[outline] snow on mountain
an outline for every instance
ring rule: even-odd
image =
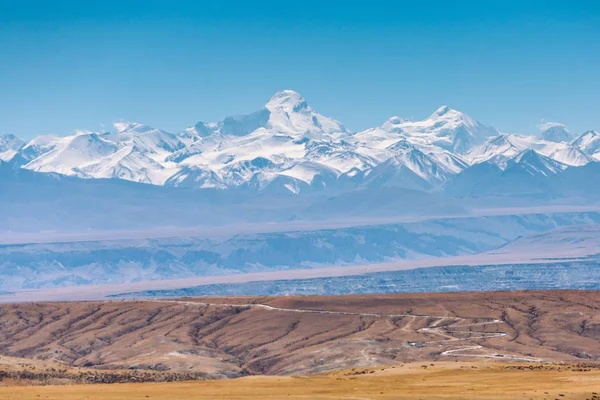
[[[469,166],[469,163],[462,157],[458,155],[452,153],[446,150],[441,149],[434,146],[429,147],[425,147],[421,149],[427,155],[441,165],[448,171],[453,174],[457,174]]]
[[[208,123],[200,122],[194,126],[187,129],[180,135],[185,138],[196,136],[203,138],[213,135],[228,136],[245,136],[262,129],[275,133],[295,135],[303,134],[310,135],[325,135],[346,134],[350,133],[341,123],[334,119],[323,116],[314,110],[299,93],[291,90],[283,90],[273,95],[263,108],[247,115],[231,116],[226,118],[222,121],[214,123]]]
[[[321,135],[333,135],[337,134],[350,133],[341,123],[334,119],[326,117],[318,113],[308,105],[304,98],[297,92],[290,90],[284,90],[275,94],[267,103],[265,107],[270,113],[268,124],[269,128],[278,132],[294,134]]]
[[[332,188],[338,191],[380,186],[428,189],[438,188],[474,165],[487,162],[498,165],[501,172],[513,164],[523,169],[542,174],[569,166],[579,167],[600,159],[600,135],[591,130],[569,144],[565,139],[568,132],[562,124],[546,124],[542,137],[502,134],[456,110],[444,106],[419,122],[393,116],[379,127],[352,133],[336,120],[322,115],[313,109],[300,94],[291,90],[284,90],[274,94],[263,107],[249,114],[228,117],[218,122],[201,122],[174,135],[136,122],[117,122],[112,133],[79,132],[68,137],[40,136],[26,144],[12,136],[0,136],[0,160],[10,160],[11,164],[39,172],[52,172],[84,178],[115,178],[157,185],[220,189],[238,188],[279,193],[294,193]]]
[[[221,183],[228,187],[236,187],[250,183],[255,174],[259,175],[254,180],[254,184],[262,188],[279,176],[301,175],[300,181],[310,183],[314,177],[313,172],[317,170],[329,175],[333,172],[336,176],[352,168],[366,168],[376,164],[369,156],[355,151],[356,147],[337,138],[350,134],[348,130],[336,120],[323,116],[310,107],[301,95],[291,90],[285,90],[277,93],[268,101],[263,109],[244,116],[229,117],[218,123],[200,123],[184,131],[180,136],[193,143],[166,158],[170,161],[178,162],[184,168],[175,179],[169,179],[170,184],[189,182],[197,179],[196,175],[210,179],[201,178],[197,181],[212,187],[220,187]],[[311,161],[313,166],[307,170],[299,164]],[[254,160],[263,160],[260,166],[254,165]]]
[[[179,167],[166,161],[167,156],[185,147],[184,143],[172,134],[137,123],[115,123],[116,133],[79,132],[74,135],[61,138],[51,137],[28,143],[22,150],[24,160],[28,162],[22,167],[39,172],[53,172],[85,178],[115,178],[160,185],[170,176],[177,172]]]
[[[506,161],[503,169],[495,162],[487,161],[475,164],[459,174],[447,184],[444,190],[448,194],[461,197],[482,196],[499,196],[503,197],[510,196],[542,196],[545,200],[548,196],[553,197],[555,192],[554,183],[554,178],[560,175],[568,166],[545,156],[531,149],[526,149]]]
[[[297,195],[306,192],[310,190],[310,185],[304,181],[291,176],[278,174],[265,178],[262,174],[258,174],[253,177],[253,180],[248,185],[253,188],[260,188],[260,191],[263,196],[268,196]]]
[[[105,134],[107,138],[119,144],[120,150],[96,165],[83,171],[89,176],[94,177],[100,176],[108,178],[115,177],[140,182],[162,185],[170,176],[179,171],[180,167],[175,163],[166,159],[174,153],[185,148],[185,143],[173,134],[137,123],[115,123],[116,133]]]
[[[542,140],[554,142],[570,142],[573,138],[572,134],[568,131],[565,125],[559,123],[553,122],[548,122],[540,125],[541,132],[540,137]]]
[[[77,175],[77,169],[82,168],[98,163],[104,158],[116,152],[119,148],[117,144],[101,137],[101,135],[94,133],[86,133],[62,138],[58,140],[54,148],[50,151],[43,154],[24,166],[27,169],[39,172],[55,172],[67,175]]]
[[[359,179],[363,181],[365,185],[372,187],[404,187],[412,189],[429,189],[449,180],[454,174],[454,172],[444,167],[443,165],[414,146],[404,141],[400,141],[387,149],[396,154],[382,163],[356,176],[354,179]]]
[[[207,137],[194,137],[192,141],[189,141],[189,138],[183,138],[179,136],[187,145],[181,149],[176,151],[169,155],[165,160],[169,162],[180,163],[186,159],[218,148],[224,148],[223,144],[224,138],[217,134],[215,135],[211,135]]]
[[[400,130],[396,129],[397,126],[408,121],[397,117],[392,117],[385,122],[381,127],[371,128],[354,134],[351,139],[357,146],[375,149],[382,149],[387,147],[401,139],[403,140],[407,140]]]
[[[34,138],[16,151],[11,158],[6,160],[16,165],[22,166],[34,159],[52,150],[61,142],[61,137],[54,135],[44,135]]]
[[[118,122],[113,125],[117,129],[117,133],[108,133],[105,137],[116,142],[128,144],[135,146],[141,152],[157,155],[165,155],[170,154],[186,146],[176,135],[138,123],[132,122]]]
[[[469,150],[464,156],[471,164],[477,164],[485,162],[489,162],[497,165],[502,168],[506,168],[506,163],[527,148],[531,148],[539,143],[535,138],[517,135],[503,134],[492,138],[480,145]]]
[[[183,138],[188,138],[193,140],[193,141],[216,134],[226,136],[230,135],[237,136],[244,136],[262,127],[266,127],[269,121],[269,117],[271,113],[269,109],[264,108],[255,112],[245,115],[227,117],[222,121],[215,123],[209,123],[199,122],[195,125],[184,130],[180,135]]]
[[[383,162],[395,157],[398,151],[402,152],[407,146],[418,150],[429,158],[429,162],[435,163],[437,169],[449,174],[457,174],[470,164],[456,151],[480,142],[489,136],[499,134],[494,129],[490,129],[473,120],[464,114],[444,106],[439,109],[425,120],[415,122],[397,117],[393,117],[387,120],[381,127],[373,128],[357,133],[351,137],[352,142],[364,152],[370,155],[372,159]],[[440,179],[434,179],[434,183],[439,183]],[[419,175],[429,175],[423,171]]]
[[[581,152],[577,147],[565,142],[558,143],[550,141],[546,141],[536,137],[510,134],[504,134],[491,138],[483,144],[475,147],[468,151],[463,157],[472,164],[476,164],[484,162],[490,162],[496,164],[501,168],[504,169],[509,161],[525,150],[530,149],[564,164],[572,166],[580,166],[586,164],[592,160]]]
[[[223,181],[221,177],[210,169],[198,166],[185,166],[165,181],[165,186],[185,187],[192,188],[200,188],[205,189],[209,188],[222,189],[226,189],[227,185]]]
[[[343,173],[355,168],[360,170],[364,170],[372,167],[378,164],[376,156],[366,148],[362,148],[343,140],[329,139],[331,140],[306,140],[305,145],[306,152],[305,158],[312,161],[321,163],[333,169]]]
[[[558,147],[556,150],[549,154],[549,157],[557,161],[570,166],[577,166],[575,167],[583,166],[591,162],[597,161],[594,158],[586,154],[578,147],[567,143],[563,143],[563,145]]]
[[[452,175],[457,173],[466,167],[468,164],[458,156],[454,155],[447,151],[434,146],[426,146],[418,147],[405,140],[401,140],[385,148],[390,154],[390,160],[403,163],[411,170],[429,182],[438,183],[445,181]]]
[[[279,172],[279,175],[288,176],[309,184],[316,183],[315,179],[319,178],[319,184],[322,188],[327,185],[327,183],[335,181],[339,173],[334,169],[318,163],[307,161],[298,163],[287,169]]]
[[[600,160],[600,135],[596,130],[591,130],[586,132],[572,142],[572,144],[580,149],[585,153],[594,157],[598,160]]]
[[[25,143],[25,141],[11,134],[4,134],[0,136],[0,152],[8,150],[17,150],[21,148]]]
[[[238,186],[244,182],[236,179],[227,182],[227,176],[239,177],[239,175],[232,175],[228,173],[240,163],[258,158],[267,159],[270,163],[286,167],[293,160],[302,160],[306,154],[305,143],[290,136],[262,128],[246,136],[229,138],[220,142],[215,146],[211,146],[207,149],[184,159],[179,164],[184,167],[199,167],[211,170],[221,177],[227,186]]]
[[[376,172],[381,173],[383,168],[389,169],[399,168],[403,177],[410,175],[407,171],[411,171],[427,182],[424,186],[434,186],[446,181],[452,176],[459,173],[469,166],[469,162],[459,154],[470,149],[475,145],[482,143],[490,137],[496,137],[499,132],[476,121],[465,114],[444,106],[437,110],[427,118],[421,121],[412,121],[398,117],[393,117],[387,120],[381,127],[368,129],[354,134],[351,138],[352,142],[375,160],[386,164]],[[419,159],[427,161],[406,164],[402,161],[404,152],[407,147],[420,152],[415,154],[421,154],[414,159]],[[414,183],[420,179],[413,177],[407,180]],[[365,172],[362,176],[367,177],[370,173]],[[374,181],[387,180],[384,178],[379,178]],[[422,181],[416,186],[423,186]]]
[[[115,178],[144,183],[162,185],[178,168],[174,167],[170,169],[165,166],[134,146],[123,146],[117,151],[113,153],[93,164],[78,168],[75,171],[76,175],[87,178]]]
[[[467,151],[474,146],[482,143],[490,137],[496,136],[500,133],[495,129],[484,125],[463,113],[443,105],[427,118],[421,121],[409,121],[397,118],[389,120],[382,128],[390,132],[394,132],[407,137],[413,144],[420,145],[434,145],[450,151],[454,153],[462,153]]]
[[[0,135],[0,161],[7,161],[13,158],[17,154],[18,150],[24,146],[25,142],[21,139],[11,134],[6,134],[4,135]]]
[[[533,176],[538,175],[546,176],[546,177],[554,175],[566,169],[567,165],[554,160],[539,153],[531,149],[527,149],[519,154],[508,162],[505,172],[515,169],[518,169],[527,173]]]
[[[256,180],[251,185],[261,189],[271,180],[275,178],[278,172],[285,167],[285,163],[277,164],[266,158],[262,157],[257,157],[251,160],[234,161],[229,163],[219,171],[221,178],[226,185],[230,187],[236,187],[248,184],[252,179]]]

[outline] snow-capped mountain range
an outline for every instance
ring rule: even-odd
[[[114,178],[157,185],[198,188],[274,190],[294,193],[325,188],[363,188],[388,186],[427,190],[440,187],[465,171],[483,164],[492,165],[499,171],[511,170],[518,164],[527,174],[545,176],[600,161],[600,133],[591,130],[576,138],[562,124],[548,124],[540,136],[504,134],[444,105],[424,120],[416,121],[393,116],[380,126],[359,132],[351,132],[336,120],[322,115],[309,106],[301,95],[291,90],[285,90],[275,94],[262,109],[247,115],[227,117],[222,121],[210,123],[200,122],[178,133],[170,133],[135,122],[118,122],[113,132],[92,132],[82,131],[70,136],[41,136],[26,142],[12,135],[0,136],[0,160],[25,169],[40,172],[50,172],[83,178]]]

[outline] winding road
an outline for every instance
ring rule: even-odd
[[[370,313],[343,311],[308,309],[283,308],[257,303],[244,303],[240,304],[199,302],[176,300],[146,300],[150,302],[173,303],[191,306],[234,307],[261,309],[269,311],[300,313],[308,313],[342,315],[359,316],[381,318],[396,318],[411,317],[412,319],[401,329],[406,331],[417,318],[433,318],[437,319],[428,327],[418,329],[415,331],[438,336],[441,339],[419,342],[408,342],[409,345],[421,347],[431,345],[441,346],[448,345],[458,342],[470,341],[500,337],[504,337],[509,334],[501,331],[495,332],[490,332],[467,330],[463,328],[496,324],[505,324],[502,320],[489,318],[488,321],[469,323],[468,321],[486,319],[478,317],[468,318],[418,314],[400,314]],[[463,346],[442,351],[439,355],[453,357],[468,357],[502,359],[517,361],[536,362],[543,362],[544,360],[537,358],[491,352],[483,354],[472,352],[487,349],[483,346],[479,345]],[[440,327],[440,323],[452,319],[452,323]],[[451,334],[468,334],[468,337],[456,337]]]

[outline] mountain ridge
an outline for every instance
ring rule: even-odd
[[[41,172],[51,172],[88,179],[113,178],[158,185],[224,189],[241,188],[281,190],[296,194],[308,190],[346,187],[365,188],[379,183],[426,190],[436,189],[450,182],[456,175],[477,164],[491,162],[504,169],[526,150],[531,150],[569,168],[600,161],[600,135],[593,129],[570,141],[562,140],[572,136],[562,124],[552,123],[540,137],[504,134],[444,104],[423,120],[413,121],[395,116],[390,118],[379,127],[351,133],[342,123],[315,111],[300,94],[292,90],[283,90],[273,95],[263,107],[249,114],[226,117],[221,121],[208,123],[200,122],[177,133],[171,133],[136,122],[116,122],[114,132],[79,132],[67,137],[39,136],[26,143],[13,135],[0,136],[0,159],[26,169]]]

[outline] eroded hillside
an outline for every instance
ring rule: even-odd
[[[600,296],[596,292],[555,291],[551,292],[519,292],[391,295],[322,297],[242,298],[214,298],[142,301],[13,304],[0,306],[0,355],[55,361],[67,366],[101,369],[126,369],[202,373],[203,377],[233,377],[250,374],[304,375],[339,369],[399,364],[412,361],[438,361],[490,359],[535,362],[551,361],[592,362],[600,359]]]

